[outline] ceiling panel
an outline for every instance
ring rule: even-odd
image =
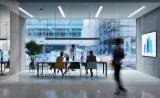
[[[67,18],[77,18],[75,19],[84,18],[95,18],[95,16],[98,10],[99,6],[103,6],[103,8],[98,18],[101,19],[115,19],[124,18],[128,18],[128,16],[136,10],[143,6],[146,6],[146,8],[142,11],[136,14],[136,15],[132,17],[130,17],[135,19],[151,11],[160,6],[160,3],[42,3],[20,3],[20,7],[24,9],[28,12],[34,16],[34,18],[58,18],[56,19],[63,18],[61,15],[61,14],[58,9],[58,6],[61,6]],[[20,11],[20,15],[25,18],[30,18],[25,14],[21,12]],[[39,9],[43,8],[43,10],[42,11]]]

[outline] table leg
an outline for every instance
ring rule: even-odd
[[[2,61],[1,63],[1,77],[2,75]]]
[[[39,62],[37,65],[37,77],[39,77]]]
[[[104,62],[103,64],[103,75],[104,73]]]
[[[81,67],[82,69],[82,66],[80,65],[80,77],[82,73]]]
[[[42,64],[42,76],[43,74],[43,62]]]
[[[5,63],[3,64],[4,66],[3,65],[4,68],[4,73],[5,71]]]
[[[107,62],[105,65],[105,75],[107,78]]]

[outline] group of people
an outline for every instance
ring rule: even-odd
[[[89,55],[87,57],[86,62],[97,62],[96,57],[93,53],[92,49],[89,53]],[[56,62],[64,62],[65,57],[64,59],[64,53],[65,52],[61,51],[59,56],[56,58]],[[70,50],[71,54],[71,57],[74,62],[75,56],[75,45],[73,44]],[[59,69],[58,71],[59,73],[59,70],[62,72],[62,76],[68,72],[69,68],[67,65],[67,63],[65,64],[66,66],[65,65],[65,70],[64,74],[62,69]],[[86,64],[83,66],[85,66],[86,74],[88,74],[88,69]],[[66,59],[66,62],[70,61],[69,60],[69,56],[67,55],[65,55]],[[91,70],[90,68],[91,76],[93,76],[92,68]],[[50,68],[50,69],[54,68],[55,69],[54,66],[56,65],[52,65]],[[74,69],[71,70],[74,71]],[[55,74],[55,70],[54,71]]]
[[[117,88],[115,94],[118,95],[122,92],[126,92],[126,89],[123,87],[120,76],[121,65],[121,61],[124,57],[125,56],[124,53],[123,49],[121,47],[121,40],[122,39],[118,38],[114,41],[116,42],[116,46],[113,51],[113,57],[112,64],[114,68],[114,74],[115,80],[117,84]],[[92,49],[89,53],[89,55],[87,57],[86,62],[97,62],[96,57],[93,53]],[[70,50],[72,56],[71,57],[74,62],[75,56],[75,45],[73,44]],[[56,62],[63,62],[64,60],[64,55],[63,57],[64,53],[62,52],[61,52],[59,57],[57,57]],[[67,64],[66,65],[66,69],[64,73],[63,72],[61,69],[62,75],[66,73],[68,71]],[[88,74],[88,70],[87,65],[85,65],[86,73],[87,74]],[[92,68],[91,70],[90,68],[91,76],[93,76]],[[66,57],[66,61],[69,61],[69,57],[70,56]],[[52,66],[51,69],[53,68]]]

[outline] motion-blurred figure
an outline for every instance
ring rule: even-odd
[[[122,85],[121,79],[120,76],[121,65],[121,61],[124,57],[124,51],[121,47],[120,44],[121,46],[121,40],[122,39],[118,38],[114,41],[116,41],[116,46],[113,51],[113,58],[114,70],[114,74],[115,80],[117,84],[117,88],[115,94],[118,95],[119,95],[121,91],[124,92],[126,92],[126,90]]]

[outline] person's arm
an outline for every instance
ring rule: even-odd
[[[97,62],[96,55],[95,57],[95,62]]]
[[[64,56],[62,59],[62,62],[64,62]]]
[[[86,61],[87,63],[88,61],[88,55]]]
[[[124,50],[123,48],[122,51],[122,59],[125,57]]]
[[[56,63],[58,60],[58,56],[56,59]]]

